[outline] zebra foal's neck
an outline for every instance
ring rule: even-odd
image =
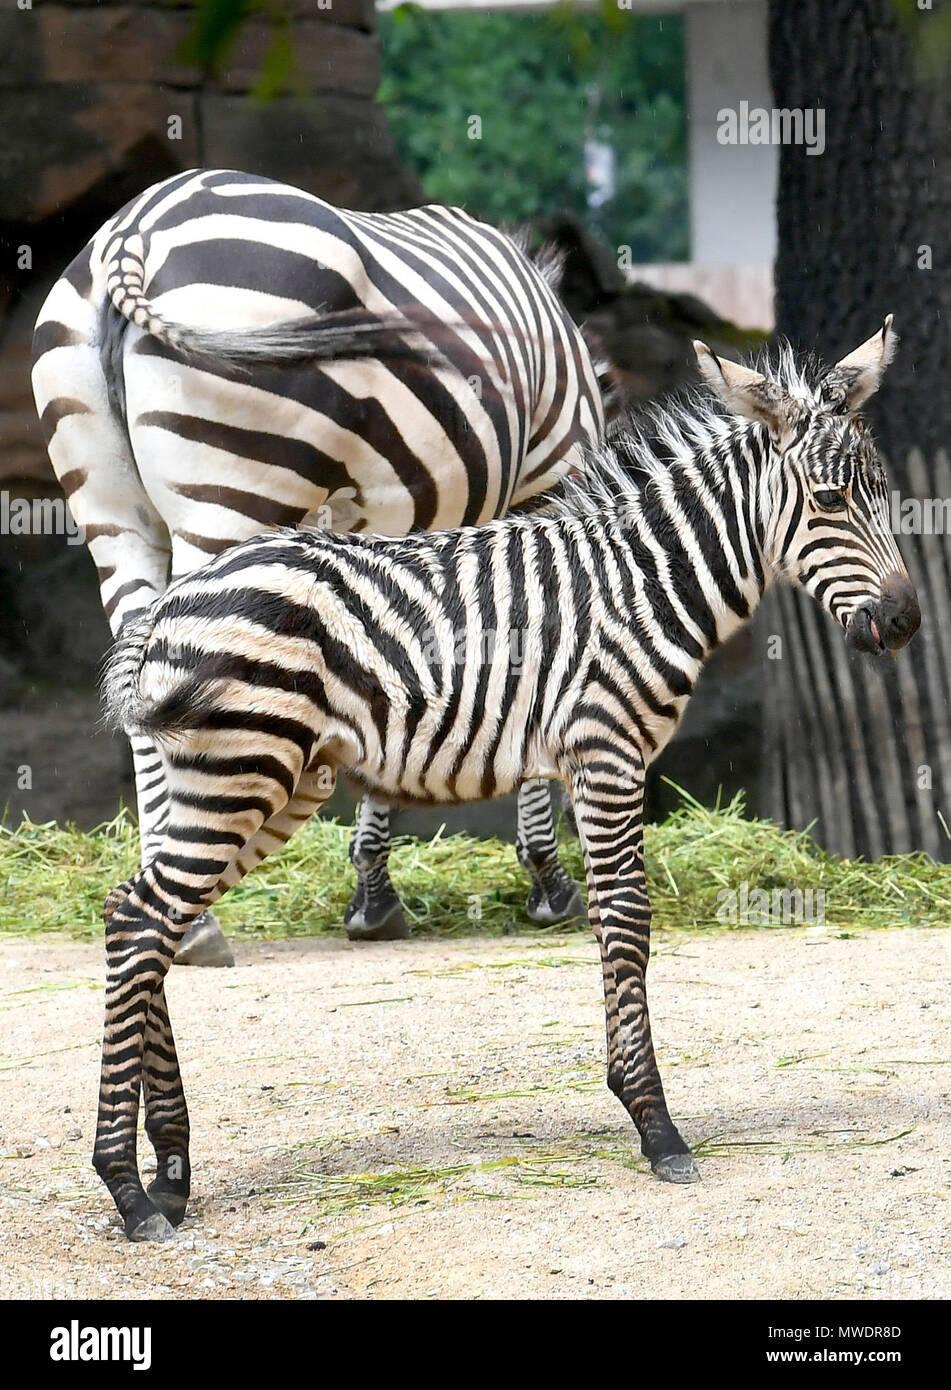
[[[627,565],[639,578],[642,598],[633,615],[638,626],[649,630],[658,646],[673,645],[694,660],[701,661],[751,615],[775,573],[767,525],[776,483],[766,433],[759,425],[707,412],[698,417],[676,407],[667,412],[652,411],[615,433],[582,478],[568,480],[557,505],[564,515],[586,515],[603,522],[618,540]]]

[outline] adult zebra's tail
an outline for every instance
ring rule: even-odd
[[[112,305],[125,318],[185,357],[212,360],[239,368],[262,366],[290,366],[308,362],[372,356],[405,357],[429,361],[438,350],[421,322],[396,314],[384,317],[362,308],[307,316],[275,324],[238,329],[210,330],[170,321],[156,309],[144,290],[145,270],[142,237],[135,234],[117,238],[106,255],[107,289]],[[433,322],[430,331],[446,327]]]

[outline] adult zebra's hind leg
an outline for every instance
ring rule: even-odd
[[[608,1084],[627,1109],[640,1134],[642,1151],[657,1177],[681,1184],[698,1180],[699,1172],[688,1147],[671,1120],[653,1050],[646,989],[650,939],[650,911],[643,860],[644,771],[633,753],[610,755],[600,748],[590,766],[575,768],[571,779],[572,795],[586,859],[591,916],[601,949],[605,995],[608,1053]]]
[[[541,780],[532,780],[522,784],[518,791],[516,848],[519,861],[533,879],[526,911],[533,922],[546,926],[574,919],[585,920],[585,908],[579,889],[564,869],[559,860],[550,784]]]
[[[345,914],[344,923],[349,939],[355,941],[375,941],[401,939],[410,935],[402,905],[389,877],[388,860],[391,847],[389,807],[367,796],[360,803],[349,853],[358,875],[357,887]]]

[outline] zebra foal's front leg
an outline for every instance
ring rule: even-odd
[[[643,768],[635,761],[616,759],[599,750],[596,763],[575,770],[571,779],[573,801],[584,848],[589,890],[589,910],[601,950],[604,981],[608,1053],[608,1085],[623,1103],[639,1131],[642,1151],[656,1176],[677,1183],[695,1182],[700,1176],[690,1151],[670,1117],[653,1049],[646,988],[650,938],[650,911],[643,860]]]

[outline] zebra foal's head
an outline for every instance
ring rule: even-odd
[[[700,373],[733,412],[762,423],[768,436],[768,456],[760,478],[760,513],[765,531],[764,555],[773,572],[807,590],[845,630],[851,647],[876,653],[903,648],[920,626],[920,607],[892,533],[886,473],[871,436],[855,412],[875,391],[898,343],[889,315],[880,331],[831,368],[801,368],[786,348],[776,374],[768,376],[716,357],[703,343],[695,343]]]

